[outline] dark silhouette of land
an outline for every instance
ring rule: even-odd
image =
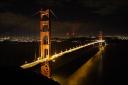
[[[15,85],[16,83],[16,85],[20,84],[23,85],[27,85],[28,83],[28,85],[32,84],[39,85],[39,84],[44,85],[61,85],[59,83],[42,75],[38,73],[32,72],[34,71],[27,70],[21,69],[23,68],[15,67],[2,67],[0,70],[0,81],[1,83],[0,84],[6,85],[5,84]]]

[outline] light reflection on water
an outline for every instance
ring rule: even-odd
[[[57,74],[53,76],[53,79],[58,82],[62,85],[65,84],[66,78],[65,78],[61,75],[57,75]]]
[[[102,74],[102,55],[104,52],[105,47],[101,47],[103,48],[100,48],[98,52],[85,63],[80,67],[78,68],[80,69],[78,69],[68,77],[66,78],[65,79],[62,75],[58,75],[52,76],[55,78],[53,79],[57,81],[62,85],[83,85],[87,84],[88,81],[90,81],[92,80],[89,80],[89,76],[93,70],[97,67],[98,71],[98,77],[101,78]],[[97,66],[98,63],[98,68]]]

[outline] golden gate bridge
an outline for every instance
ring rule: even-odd
[[[40,49],[40,54],[37,60],[34,61],[29,63],[24,63],[26,64],[21,65],[21,68],[25,69],[30,68],[39,64],[41,64],[41,72],[43,75],[48,77],[49,79],[51,76],[51,64],[50,66],[51,61],[55,60],[57,58],[61,57],[61,56],[72,52],[86,47],[91,45],[98,44],[100,48],[101,46],[102,48],[103,43],[105,43],[105,40],[103,40],[102,32],[100,32],[99,36],[98,34],[98,39],[92,42],[88,43],[85,44],[77,47],[71,48],[73,49],[66,50],[56,54],[52,55],[51,54],[51,33],[50,18],[51,17],[50,12],[54,13],[49,9],[46,10],[40,11],[39,10],[40,14],[40,19],[41,17],[40,22],[40,47],[39,51]]]
[[[32,67],[40,63],[42,63],[46,61],[51,61],[65,54],[78,50],[85,47],[99,43],[104,43],[106,41],[104,40],[98,40],[90,43],[84,44],[86,45],[79,46],[75,48],[70,49],[59,53],[51,56],[50,58],[45,58],[43,59],[39,58],[39,59],[33,62],[25,64],[24,63],[21,67],[25,69],[28,68]]]

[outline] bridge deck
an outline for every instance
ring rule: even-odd
[[[52,55],[50,59],[46,58],[37,60],[33,62],[25,64],[22,65],[21,68],[26,69],[34,66],[40,63],[42,63],[46,61],[50,61],[55,59],[65,54],[75,51],[88,46],[98,43],[102,43],[106,41],[104,40],[96,40],[98,41],[93,41],[95,42],[88,43],[84,45],[73,48],[59,53],[54,55]]]

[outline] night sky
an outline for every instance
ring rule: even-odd
[[[98,33],[98,31],[102,31],[107,35],[127,35],[128,33],[128,23],[127,25],[128,19],[128,4],[126,0],[2,0],[0,2],[0,35],[8,35],[25,34],[34,35],[39,33],[39,14],[35,15],[35,13],[39,11],[42,8],[51,8],[57,17],[52,16],[52,34],[55,36],[61,36],[66,35],[67,32],[76,32],[78,36],[79,35],[94,35]]]

